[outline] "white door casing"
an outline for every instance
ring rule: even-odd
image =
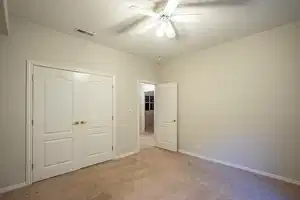
[[[113,132],[113,91],[112,93],[113,78],[69,71],[40,67],[34,67],[33,108],[33,117],[34,121],[33,132],[33,162],[34,166],[33,173],[33,181],[37,181],[65,173],[90,165],[102,162],[112,158]]]
[[[156,85],[155,96],[155,128],[157,144],[158,147],[172,151],[177,151],[178,147],[177,125],[177,83],[167,83],[161,84]]]

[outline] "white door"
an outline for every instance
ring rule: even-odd
[[[93,75],[40,67],[34,67],[33,109],[34,124],[33,129],[33,157],[34,161],[33,176],[33,181],[37,181],[65,173],[90,165],[102,162],[112,158],[112,111],[113,107],[112,100],[112,78]]]
[[[82,104],[82,117],[80,123],[82,128],[81,133],[81,137],[84,142],[84,148],[82,161],[83,163],[83,167],[106,161],[112,158],[113,146],[113,81],[112,77],[99,76],[93,75],[89,75],[87,79],[83,79],[81,84],[83,84],[82,90],[80,93],[82,101],[79,101],[78,104]]]
[[[34,69],[34,90],[33,101],[34,117],[33,140],[33,151],[34,165],[33,182],[51,177],[71,171],[76,167],[76,163],[74,161],[74,156],[76,137],[76,132],[74,131],[73,118],[73,91],[74,87],[73,80],[73,72],[36,67]]]
[[[140,133],[146,132],[145,131],[145,95],[144,91],[143,84],[139,83],[139,95],[140,107],[139,111],[140,109],[140,131],[139,129]]]
[[[165,84],[160,84],[156,85],[155,94],[155,130],[157,142],[157,146],[171,151],[177,151],[177,113],[177,83],[167,83]]]

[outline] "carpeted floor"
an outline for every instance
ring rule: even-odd
[[[140,136],[140,149],[151,148],[153,148],[155,146],[156,142],[154,136],[154,134],[152,133],[141,133]]]
[[[33,184],[33,185],[4,194],[0,199],[5,200],[111,200],[121,199],[128,200],[300,200],[300,187],[282,182],[270,179],[236,169],[205,161],[178,153],[174,153],[154,148],[143,149],[139,154],[138,154],[118,160],[108,162],[83,169],[67,174]]]

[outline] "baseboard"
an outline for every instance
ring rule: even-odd
[[[131,152],[119,155],[118,157],[117,155],[115,159],[119,159],[129,156],[133,155],[139,152],[135,151],[133,152]]]
[[[256,169],[252,169],[248,167],[243,166],[234,164],[211,158],[204,156],[198,155],[195,153],[189,152],[182,149],[180,149],[179,152],[184,154],[199,158],[205,160],[220,164],[231,167],[239,169],[245,171],[254,173],[260,175],[268,177],[274,179],[297,185],[299,185],[300,187],[300,181],[295,180],[281,176],[266,172],[257,170]]]
[[[27,186],[29,184],[25,184],[27,183],[25,182],[22,183],[10,186],[4,188],[0,188],[0,194],[8,192],[13,190]]]

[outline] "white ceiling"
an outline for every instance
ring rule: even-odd
[[[179,7],[176,12],[186,12],[201,13],[197,22],[181,23],[175,23],[179,32],[179,40],[172,40],[165,38],[157,38],[153,30],[143,34],[137,34],[134,29],[128,33],[118,34],[116,30],[120,29],[121,24],[133,18],[142,17],[137,13],[128,7],[133,0],[8,0],[9,15],[25,18],[33,22],[64,32],[81,36],[73,30],[77,27],[98,33],[93,37],[82,36],[90,40],[117,49],[156,59],[160,56],[165,57],[169,57],[195,50],[201,49],[231,40],[244,37],[259,32],[296,20],[300,20],[300,0],[250,0],[245,4],[237,6],[201,7],[194,10],[185,10]],[[151,7],[150,0],[134,0],[142,6],[147,7]],[[181,0],[187,2],[192,0]]]

